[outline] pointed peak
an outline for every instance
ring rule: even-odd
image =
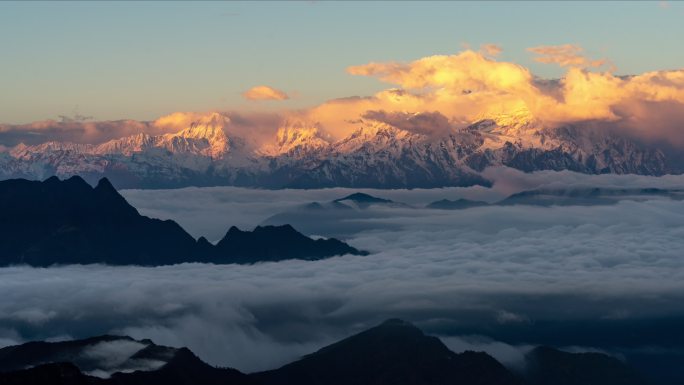
[[[398,318],[391,318],[382,322],[379,326],[406,326],[415,327],[414,325],[409,322],[403,320]]]
[[[369,329],[369,331],[374,331],[372,330],[380,331],[384,330],[404,333],[415,334],[417,332],[422,335],[423,333],[418,327],[411,323],[407,321],[401,319],[395,318],[386,320],[377,326],[373,328]]]
[[[337,199],[333,202],[339,202],[343,201],[348,200],[356,202],[379,203],[392,203],[392,201],[387,199],[381,198],[376,197],[371,195],[359,192],[354,193],[342,198]]]
[[[214,246],[208,239],[203,236],[201,236],[197,239],[196,243],[198,246],[203,247],[212,247]]]
[[[191,123],[190,126],[174,134],[166,134],[172,138],[179,137],[189,139],[203,139],[207,141],[209,145],[207,154],[214,158],[221,158],[229,149],[230,145],[228,137],[225,131],[225,127],[231,122],[228,116],[215,112],[201,118]]]
[[[330,135],[322,131],[319,124],[302,121],[287,121],[278,128],[274,142],[263,145],[259,152],[273,156],[288,153],[294,153],[314,151],[324,148],[332,143],[333,139]]]
[[[106,177],[104,177],[99,180],[97,186],[96,184],[95,190],[102,191],[116,191],[116,189]]]
[[[65,183],[76,185],[84,185],[90,187],[88,188],[93,188],[80,176],[78,175],[74,175],[63,181]]]
[[[245,233],[237,227],[235,226],[231,226],[224,237],[225,238],[231,235],[235,235]]]

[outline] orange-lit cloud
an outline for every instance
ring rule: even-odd
[[[503,50],[499,45],[493,44],[482,44],[480,48],[480,52],[485,55],[489,56],[494,57],[498,56]]]
[[[540,54],[540,61],[559,64],[566,69],[561,79],[540,79],[524,66],[496,59],[501,47],[486,44],[478,52],[468,49],[452,55],[434,55],[407,62],[376,62],[348,67],[347,72],[352,75],[373,77],[388,84],[387,88],[370,96],[351,96],[334,99],[307,109],[265,113],[259,112],[227,112],[226,132],[253,138],[260,143],[271,141],[283,121],[300,121],[307,125],[320,127],[320,131],[334,139],[340,139],[358,129],[360,120],[379,122],[412,132],[432,136],[445,134],[478,120],[503,114],[525,113],[540,126],[551,128],[567,124],[594,124],[601,127],[624,128],[650,138],[684,142],[684,85],[684,70],[657,71],[631,76],[620,76],[596,67],[608,61],[592,61],[583,56],[580,48],[572,45],[531,48],[533,52]],[[168,132],[180,130],[203,117],[204,113],[178,112],[162,117],[150,123],[141,122],[41,122],[20,126],[0,126],[0,136],[29,137],[34,131],[58,136],[68,130],[74,138],[84,132],[88,141],[136,132]],[[258,93],[262,99],[273,93],[282,92],[264,86],[251,89],[266,89]]]
[[[50,119],[26,124],[0,124],[0,142],[7,146],[13,146],[19,143],[30,144],[36,144],[54,140],[78,143],[98,143],[108,140],[144,132],[155,134],[161,133],[160,129],[147,122],[143,122],[132,120],[104,121],[91,121],[63,119],[58,121]]]
[[[369,97],[345,98],[330,101],[310,110],[308,117],[320,123],[335,136],[339,137],[350,134],[359,118],[371,119],[411,129],[416,132],[432,132],[426,120],[414,120],[411,124],[399,123],[396,117],[437,112],[449,120],[449,125],[441,124],[433,126],[448,130],[484,117],[523,110],[541,124],[549,127],[588,121],[620,122],[648,126],[646,111],[656,111],[653,104],[666,103],[684,106],[684,70],[652,72],[630,77],[621,77],[608,72],[592,71],[591,68],[603,65],[608,61],[593,61],[582,56],[580,47],[567,45],[558,47],[535,47],[533,51],[545,55],[543,60],[568,67],[566,74],[558,81],[544,81],[537,78],[526,68],[514,63],[496,60],[484,48],[479,52],[466,50],[454,55],[441,55],[426,57],[410,62],[396,62],[372,63],[349,67],[346,72],[354,75],[375,77],[394,86]],[[679,116],[673,116],[673,125],[684,128]],[[640,105],[637,117],[629,107]],[[650,133],[655,136],[662,132]]]
[[[532,77],[529,71],[523,67],[516,64],[504,62],[497,62],[477,52],[467,50],[455,55],[439,55],[423,58],[410,63],[399,63],[395,62],[383,63],[370,63],[365,65],[353,66],[347,69],[348,73],[355,75],[374,76],[386,82],[396,84],[407,89],[416,89],[435,86],[462,91],[482,90],[495,87],[512,91],[521,87],[527,87]]]
[[[163,116],[157,119],[153,123],[153,125],[163,130],[172,131],[178,131],[188,127],[192,123],[200,120],[209,113],[195,112],[175,112],[170,114]]]
[[[243,97],[248,100],[256,101],[267,100],[285,100],[290,98],[285,92],[268,86],[261,85],[263,86],[257,86],[250,89],[243,93]]]
[[[534,60],[541,63],[552,64],[557,64],[562,67],[597,68],[607,64],[607,59],[591,60],[583,55],[583,48],[577,45],[565,44],[566,45],[548,46],[540,46],[528,48],[529,51],[538,55]]]

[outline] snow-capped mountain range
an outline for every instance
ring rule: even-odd
[[[662,151],[632,138],[609,131],[576,126],[546,128],[525,111],[480,118],[468,126],[435,136],[406,130],[375,120],[361,120],[353,133],[337,141],[316,125],[296,121],[283,123],[271,142],[256,146],[249,144],[248,138],[227,134],[228,117],[220,113],[209,114],[177,132],[158,135],[142,133],[98,144],[81,144],[53,141],[31,146],[20,144],[0,153],[0,179],[17,178],[43,179],[53,175],[64,177],[79,175],[92,180],[107,176],[119,187],[157,188],[186,186],[229,185],[271,188],[311,188],[336,186],[389,188],[410,187],[464,186],[490,183],[479,174],[486,167],[503,165],[526,171],[543,170],[569,170],[586,173],[631,173],[653,175],[682,172]]]

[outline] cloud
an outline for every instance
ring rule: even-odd
[[[98,367],[106,369],[115,368],[120,366],[136,353],[145,347],[145,345],[135,341],[119,340],[113,341],[105,341],[84,347],[80,354],[83,359],[95,361]]]
[[[409,204],[416,207],[423,207],[429,203],[442,199],[465,199],[495,202],[517,192],[536,189],[566,190],[593,187],[622,189],[629,188],[652,188],[673,189],[684,188],[684,175],[667,175],[661,177],[617,174],[599,175],[582,174],[569,171],[540,171],[529,173],[506,167],[491,167],[484,170],[483,176],[492,182],[492,189],[481,186],[402,190],[331,188],[316,190],[257,190],[235,187],[188,188],[164,190],[121,190],[122,195],[144,215],[166,219],[174,219],[195,237],[204,236],[211,240],[218,240],[225,235],[226,229],[232,225],[247,229],[255,227],[274,214],[313,202],[328,202],[358,192],[363,192],[371,195]],[[344,228],[354,232],[364,231],[381,223],[376,219],[399,214],[400,210],[366,211],[371,218],[363,222],[346,219],[341,223],[336,223],[336,218],[321,217],[313,227],[323,230],[323,224],[330,224],[332,228]],[[416,215],[419,211],[410,209],[402,212],[408,217]],[[317,235],[336,235],[324,232]],[[428,211],[427,215],[435,215],[434,211]]]
[[[243,97],[248,100],[254,101],[271,100],[286,100],[290,97],[284,92],[280,90],[267,86],[256,86],[250,89],[243,93]]]
[[[522,88],[526,88],[532,76],[527,69],[513,63],[499,62],[486,58],[481,54],[470,50],[466,50],[456,55],[439,55],[426,57],[409,63],[399,63],[395,62],[383,63],[373,63],[357,66],[348,67],[347,72],[353,75],[370,76],[375,76],[388,83],[397,84],[406,89],[417,89],[440,86],[450,89],[468,90],[497,89],[517,90]]]
[[[526,68],[514,63],[496,60],[482,52],[466,50],[454,55],[439,55],[426,57],[410,62],[375,62],[347,68],[347,72],[353,75],[374,77],[398,87],[379,92],[372,97],[358,100],[332,101],[311,110],[311,118],[324,122],[323,126],[347,134],[351,129],[349,116],[362,116],[369,111],[384,111],[388,114],[394,113],[413,114],[437,111],[453,122],[469,123],[485,117],[518,111],[527,111],[539,127],[555,127],[568,124],[583,125],[619,130],[629,134],[637,133],[644,138],[680,143],[683,119],[678,112],[684,102],[684,70],[650,72],[633,76],[617,76],[609,72],[593,72],[591,68],[610,64],[605,60],[591,60],[582,55],[582,48],[572,45],[534,47],[530,50],[540,55],[538,61],[559,64],[568,68],[566,74],[557,81],[539,79]],[[650,124],[653,119],[664,122],[664,126]]]
[[[366,123],[364,117],[373,116],[388,124],[399,124],[401,128],[423,134],[429,132],[426,140],[446,134],[479,120],[512,113],[525,113],[536,128],[552,128],[569,125],[590,129],[605,129],[655,142],[664,142],[680,149],[684,144],[682,129],[684,121],[684,70],[655,71],[629,76],[617,76],[612,69],[602,71],[609,63],[606,59],[596,60],[587,58],[581,47],[572,44],[532,47],[530,51],[538,54],[537,61],[562,65],[566,72],[558,79],[541,79],[522,65],[497,59],[501,46],[486,44],[477,51],[468,49],[449,55],[434,55],[407,62],[374,62],[347,67],[347,74],[372,77],[388,84],[386,88],[372,95],[343,96],[309,108],[268,113],[243,110],[220,111],[231,118],[226,130],[235,129],[234,135],[242,135],[261,145],[274,142],[278,124],[287,121],[301,121],[308,125],[320,127],[321,134],[336,140],[344,138]],[[113,122],[95,122],[75,120],[37,122],[25,125],[0,125],[0,144],[9,147],[22,141],[31,144],[57,139],[85,143],[98,142],[138,132],[161,133],[180,129],[208,113],[171,113],[152,122],[119,121]],[[265,86],[257,86],[243,94],[250,100],[282,100],[288,98],[284,92]],[[433,122],[406,123],[409,116],[439,118]],[[248,123],[237,128],[236,116]]]
[[[416,133],[428,135],[440,135],[451,130],[452,127],[449,121],[445,116],[438,112],[408,113],[402,113],[398,112],[388,113],[384,111],[368,111],[363,116],[364,119],[374,120],[385,123],[400,129]]]
[[[0,124],[0,143],[10,147],[22,143],[29,145],[43,143],[49,141],[56,140],[77,143],[100,143],[105,141],[143,132],[156,134],[164,132],[148,122],[143,122],[131,120],[107,121],[63,120],[47,120],[34,122],[26,124]]]
[[[176,112],[162,116],[150,122],[143,122],[130,120],[114,121],[87,121],[74,119],[57,121],[49,120],[17,125],[7,124],[0,124],[0,153],[20,143],[31,145],[54,141],[59,141],[86,144],[98,144],[128,136],[140,134],[159,135],[178,132],[189,127],[194,123],[205,121],[218,117],[215,121],[221,124],[228,135],[243,138],[247,144],[258,147],[272,139],[284,119],[283,114],[275,112],[229,111],[207,111],[203,112]]]
[[[560,65],[562,67],[567,67],[565,66],[584,68],[593,67],[597,68],[603,66],[608,63],[606,59],[595,60],[591,60],[582,54],[583,50],[581,46],[570,44],[563,44],[565,45],[547,46],[540,46],[528,48],[529,51],[538,55],[534,60],[541,63],[551,64],[551,63]]]
[[[344,256],[315,262],[291,261],[243,266],[190,264],[153,268],[89,266],[70,266],[51,268],[8,267],[0,269],[0,292],[9,293],[0,300],[0,339],[27,340],[66,335],[76,338],[106,333],[127,334],[174,346],[187,346],[210,363],[249,371],[272,368],[391,317],[406,318],[432,334],[445,337],[482,336],[514,347],[543,343],[558,346],[591,346],[608,351],[647,346],[684,346],[679,327],[684,316],[684,263],[680,253],[684,230],[684,207],[681,202],[659,199],[640,202],[626,200],[613,205],[585,207],[481,207],[456,211],[395,208],[374,210],[370,216],[347,221],[359,228],[371,226],[369,230],[350,234],[349,243],[374,252],[368,256]],[[206,231],[203,223],[218,224],[214,235],[220,234],[231,221],[254,225],[275,212],[305,202],[338,198],[349,189],[263,191],[231,188],[186,189],[149,192],[132,190],[124,192],[144,214],[152,211],[177,220],[194,234]],[[534,186],[659,186],[684,187],[683,177],[589,176],[565,172],[528,173],[514,186],[518,174],[499,168],[495,188],[507,191]],[[375,195],[414,204],[440,199],[503,193],[482,188],[433,190],[385,190]],[[51,315],[38,324],[12,315],[34,308]]]
[[[509,368],[515,371],[522,372],[525,368],[525,355],[532,350],[535,346],[525,345],[511,345],[485,337],[476,335],[474,336],[447,336],[440,338],[449,349],[457,353],[468,351],[482,351],[487,353]]]
[[[230,124],[230,118],[228,114],[219,112],[175,112],[170,114],[160,117],[153,122],[153,126],[172,132],[179,131],[190,126],[192,123],[200,121],[212,115],[218,115],[224,124]]]
[[[480,52],[485,55],[493,57],[498,56],[503,50],[501,46],[494,44],[482,44],[480,48]]]

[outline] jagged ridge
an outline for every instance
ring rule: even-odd
[[[340,241],[335,239],[312,239],[301,234],[289,225],[258,227],[253,232],[244,232],[233,227],[215,247],[203,237],[196,240],[174,221],[154,219],[143,216],[122,197],[107,179],[101,179],[94,189],[77,175],[63,181],[54,176],[42,182],[23,180],[0,181],[0,265],[25,264],[36,266],[47,266],[55,264],[84,264],[101,263],[115,265],[164,265],[191,262],[220,263],[250,263],[291,259],[303,259],[310,260],[345,254],[366,254]]]
[[[122,187],[174,187],[192,185],[230,185],[275,188],[308,188],[337,186],[386,188],[485,185],[490,183],[479,174],[486,167],[503,165],[526,171],[545,170],[570,170],[585,173],[631,173],[653,175],[682,172],[683,168],[660,149],[608,130],[577,126],[545,128],[524,110],[491,117],[483,116],[470,126],[435,137],[404,130],[373,120],[359,121],[357,129],[348,136],[336,141],[326,135],[318,125],[301,122],[287,122],[277,132],[272,142],[254,148],[247,139],[226,133],[230,119],[223,114],[213,113],[175,133],[153,136],[143,133],[97,145],[50,142],[34,146],[19,145],[0,155],[0,176],[6,178],[16,177],[43,178],[53,175],[64,177],[80,175],[92,182],[105,175]]]

